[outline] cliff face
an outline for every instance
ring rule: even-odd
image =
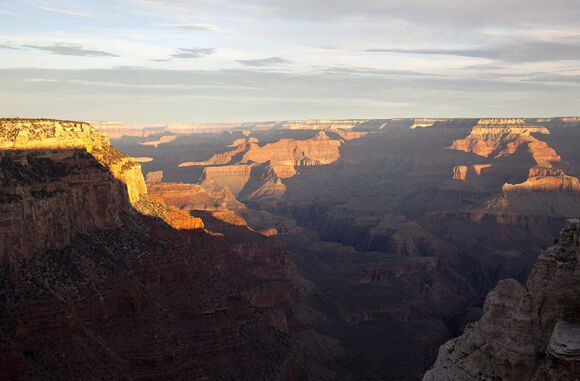
[[[235,140],[230,146],[231,150],[215,154],[206,161],[181,163],[178,167],[189,167],[196,166],[203,167],[202,183],[213,183],[229,188],[234,195],[244,201],[251,200],[258,200],[263,203],[280,199],[286,190],[283,180],[294,176],[297,172],[296,168],[328,165],[337,161],[340,157],[339,150],[345,140],[363,137],[366,133],[347,131],[335,133],[340,130],[332,129],[334,138],[332,138],[323,131],[319,131],[314,137],[299,140],[281,139],[271,143],[260,144],[257,139],[253,137]]]
[[[559,158],[551,148],[536,139],[532,134],[551,134],[547,128],[539,126],[527,126],[524,121],[519,119],[498,120],[494,119],[482,119],[472,130],[468,136],[462,139],[455,140],[449,149],[473,153],[479,156],[486,157],[500,157],[514,154],[520,146],[527,144],[531,152],[536,155],[542,164],[551,161],[559,161]]]
[[[147,215],[159,217],[174,227],[182,229],[203,228],[203,222],[180,211],[157,203],[149,198],[140,165],[111,146],[110,141],[86,123],[44,120],[0,120],[0,155],[3,179],[0,189],[5,199],[2,205],[3,228],[0,234],[6,244],[6,253],[22,253],[26,255],[48,249],[59,249],[65,247],[76,233],[117,226],[120,213],[128,211],[132,207]]]
[[[76,149],[85,150],[90,154],[102,165],[107,167],[115,178],[126,184],[128,193],[131,203],[137,203],[141,195],[148,193],[141,173],[140,166],[131,159],[112,147],[108,139],[104,137],[88,124],[84,123],[44,120],[0,120],[1,131],[0,140],[0,150],[7,151],[29,150],[27,151],[67,150]]]
[[[424,381],[449,380],[481,380],[485,379],[518,380],[572,380],[580,377],[580,323],[578,319],[580,292],[580,220],[569,220],[556,243],[541,254],[526,284],[522,285],[514,280],[502,280],[493,291],[488,294],[485,304],[485,313],[481,320],[466,329],[463,335],[448,342],[441,347],[435,367],[425,375]]]
[[[201,220],[191,217],[188,212],[169,207],[148,195],[138,165],[115,149],[88,125],[80,123],[42,120],[1,120],[0,127],[2,148],[0,158],[0,379],[16,380],[132,379],[136,380],[289,379],[306,371],[306,359],[292,338],[309,330],[301,304],[301,295],[294,286],[295,268],[278,242],[240,228],[242,238],[210,235],[199,229]]]
[[[551,132],[547,127],[530,125],[524,119],[481,119],[466,138],[454,140],[450,149],[474,154],[487,159],[488,163],[472,165],[473,171],[468,165],[456,166],[453,170],[453,179],[467,182],[481,186],[486,184],[487,179],[498,175],[510,179],[501,186],[502,194],[491,199],[481,210],[490,213],[509,213],[547,215],[561,215],[572,217],[579,213],[580,185],[579,179],[566,173],[570,168],[569,163],[563,162],[561,156],[546,141],[540,140],[550,136]],[[522,179],[520,174],[529,165],[527,177]],[[514,182],[512,178],[521,178],[520,182]]]
[[[0,250],[2,262],[9,263],[21,256],[29,257],[33,254],[52,249],[60,249],[68,245],[76,233],[120,227],[120,214],[129,211],[131,207],[127,193],[127,188],[113,178],[111,174],[93,160],[84,150],[66,150],[55,153],[41,150],[28,151],[0,151],[0,192],[1,196],[0,209]],[[59,156],[59,160],[54,162],[55,156]]]
[[[319,132],[313,139],[301,140],[291,140],[283,139],[277,142],[265,145],[261,147],[257,145],[251,145],[249,149],[242,157],[242,162],[252,162],[261,163],[268,162],[298,166],[321,165],[331,164],[340,157],[339,148],[342,144],[341,141],[331,139],[323,132]]]
[[[324,132],[319,132],[314,138],[310,139],[300,140],[282,139],[276,142],[260,145],[256,140],[251,138],[241,142],[237,142],[232,150],[222,153],[218,153],[206,161],[200,162],[187,162],[179,164],[182,167],[198,165],[200,166],[213,165],[263,163],[270,162],[274,164],[294,166],[325,165],[329,164],[335,161],[340,157],[339,148],[343,143],[339,140],[330,139]],[[359,133],[354,133],[354,136],[364,136]]]

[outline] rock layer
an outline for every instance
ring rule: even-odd
[[[147,189],[139,164],[113,147],[108,140],[86,123],[46,120],[6,120],[0,120],[0,156],[7,180],[2,183],[1,191],[8,200],[2,207],[5,221],[10,221],[2,233],[5,242],[19,241],[20,245],[14,247],[14,251],[28,253],[51,248],[61,248],[67,245],[75,233],[104,227],[109,220],[114,227],[119,214],[132,206],[147,215],[158,217],[174,227],[181,229],[203,229],[203,222],[199,219],[192,218],[188,214],[153,201],[147,195]],[[129,204],[122,197],[123,192],[128,196]],[[85,154],[90,155],[94,160],[86,160]],[[43,180],[35,184],[34,179]],[[105,207],[99,206],[103,200]]]

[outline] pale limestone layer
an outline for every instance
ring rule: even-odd
[[[580,220],[569,220],[555,245],[541,254],[525,285],[509,279],[500,282],[494,290],[488,294],[485,304],[485,315],[474,326],[466,328],[463,335],[448,342],[441,347],[435,366],[424,377],[424,381],[448,381],[503,380],[508,381],[573,380],[580,377],[580,328],[578,322],[580,291]]]
[[[16,151],[21,150],[63,150],[78,149],[85,150],[104,166],[108,168],[115,178],[126,184],[131,203],[137,203],[142,195],[148,193],[141,172],[141,167],[131,158],[123,154],[111,146],[109,140],[98,132],[88,123],[47,120],[17,120],[0,120],[0,150]]]

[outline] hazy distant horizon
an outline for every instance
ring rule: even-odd
[[[450,117],[414,116],[392,117],[364,118],[322,118],[300,119],[258,120],[235,120],[231,121],[223,120],[201,120],[179,121],[160,122],[156,123],[150,122],[138,123],[128,122],[121,120],[89,120],[82,118],[77,119],[66,117],[26,116],[18,115],[20,116],[0,115],[0,119],[49,119],[84,122],[93,124],[100,123],[122,124],[125,128],[143,128],[166,127],[172,125],[191,125],[195,124],[204,125],[231,125],[233,126],[245,124],[259,124],[314,121],[362,121],[385,120],[425,119],[457,120],[474,119],[546,119],[569,118],[580,118],[580,114],[576,115],[534,116],[521,116],[517,115],[503,116],[486,115],[482,116]]]

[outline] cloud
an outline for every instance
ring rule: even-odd
[[[0,49],[18,50],[19,50],[19,48],[9,45],[0,43]]]
[[[542,23],[560,24],[564,22],[575,24],[580,16],[580,8],[577,0],[554,0],[550,1],[534,0],[481,0],[475,1],[453,0],[366,0],[362,1],[358,0],[256,0],[245,2],[237,0],[147,0],[151,4],[183,10],[202,12],[212,8],[221,13],[230,13],[289,19],[306,19],[320,21],[332,21],[362,17],[385,20],[392,19],[406,20],[414,22],[453,26],[496,25]]]
[[[441,49],[437,48],[421,49],[377,48],[364,50],[367,52],[376,53],[388,53],[422,55],[442,55],[493,59],[510,62],[532,62],[551,61],[574,60],[580,60],[580,36],[567,36],[569,37],[561,39],[566,42],[557,41],[535,40],[531,39],[515,41],[512,39],[499,45],[473,49]]]
[[[7,16],[20,16],[17,14],[12,12],[1,10],[0,11],[0,15]]]
[[[64,15],[68,16],[81,17],[87,18],[92,16],[91,14],[83,12],[75,11],[68,10],[50,7],[38,5],[33,6],[47,12]]]
[[[290,61],[281,57],[269,57],[271,58],[255,59],[237,60],[237,62],[243,65],[256,67],[269,66],[284,64],[290,63]]]
[[[200,58],[211,55],[215,52],[215,48],[194,48],[192,49],[180,48],[173,54],[171,54],[171,57],[181,59],[193,59]]]
[[[182,120],[264,120],[330,118],[409,116],[429,114],[436,117],[492,115],[506,116],[574,114],[580,85],[572,76],[573,82],[565,82],[564,76],[553,78],[533,78],[529,80],[478,76],[468,77],[452,75],[447,77],[387,75],[382,74],[353,75],[347,71],[341,73],[298,73],[276,72],[253,69],[239,70],[163,70],[120,67],[112,69],[69,70],[59,69],[0,69],[0,114],[43,114],[82,119],[124,119],[128,121],[148,123]]]
[[[476,49],[410,49],[388,48],[376,48],[374,49],[366,49],[365,52],[378,53],[397,53],[406,54],[429,55],[445,55],[469,57],[476,57],[480,58],[483,57],[487,58],[496,57],[501,54],[497,51],[481,49],[482,50]]]
[[[117,55],[104,51],[99,50],[87,49],[82,46],[77,44],[72,44],[58,43],[49,46],[31,45],[22,45],[22,47],[32,49],[46,51],[59,55],[71,56],[88,57],[118,57]]]
[[[171,24],[161,25],[161,27],[166,28],[173,29],[177,29],[193,31],[217,32],[221,31],[216,25],[197,23],[187,23],[185,24]]]

